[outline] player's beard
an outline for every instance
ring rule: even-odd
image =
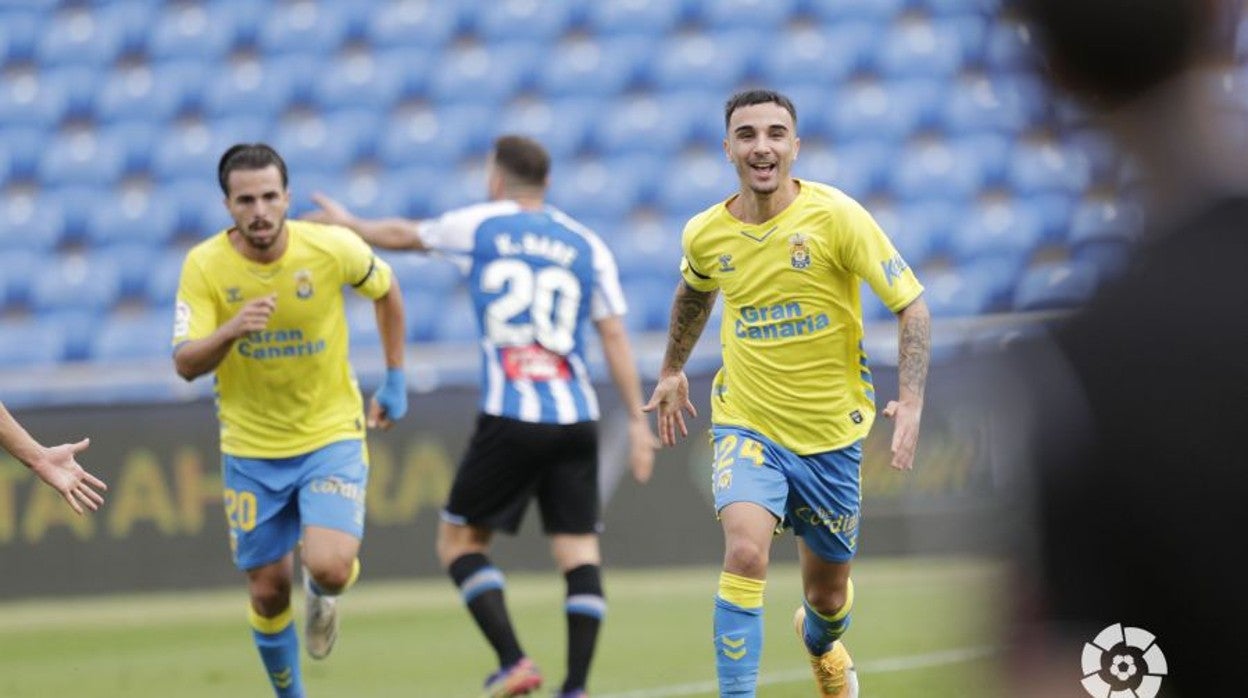
[[[284,218],[273,224],[269,224],[257,228],[255,221],[244,228],[239,229],[242,237],[247,245],[254,250],[262,252],[271,249],[281,236],[285,223]]]

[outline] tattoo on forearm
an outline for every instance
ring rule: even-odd
[[[681,370],[687,361],[709,318],[716,296],[717,291],[703,292],[692,289],[681,280],[676,290],[669,322],[669,335],[663,365],[664,370]]]
[[[930,357],[930,316],[924,313],[909,315],[903,318],[900,332],[898,369],[900,386],[903,391],[907,391],[919,398],[923,398]]]

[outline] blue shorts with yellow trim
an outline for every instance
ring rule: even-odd
[[[716,513],[734,502],[753,502],[770,511],[779,520],[778,531],[790,526],[820,558],[832,562],[846,562],[853,558],[856,551],[860,513],[860,466],[862,455],[861,441],[841,449],[801,457],[753,430],[732,426],[714,426],[711,431],[714,450],[712,485]]]
[[[366,445],[359,439],[350,439],[333,443],[303,455],[285,458],[244,458],[225,454],[223,458],[224,501],[234,562],[239,569],[246,571],[278,560],[295,547],[305,526],[318,526],[342,531],[362,540],[365,514],[365,496],[368,474]]]

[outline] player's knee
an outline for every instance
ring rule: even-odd
[[[836,588],[809,589],[805,590],[806,603],[820,615],[829,618],[837,615],[844,607],[848,599],[847,591],[844,587]]]
[[[253,578],[249,582],[249,592],[253,608],[262,616],[269,618],[277,615],[288,608],[290,604],[291,588],[290,580],[285,580],[270,576]]]
[[[769,562],[769,547],[748,539],[743,538],[730,540],[726,546],[724,570],[739,575],[754,578],[764,578]]]
[[[315,566],[309,566],[308,570],[317,586],[329,593],[338,593],[345,589],[352,581],[353,571],[353,559],[342,561],[336,560],[330,563],[322,563]]]

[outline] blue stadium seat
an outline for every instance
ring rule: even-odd
[[[1018,134],[1039,122],[1049,106],[1051,98],[1037,78],[1019,73],[995,75],[991,77],[975,76],[958,79],[948,90],[946,104],[942,114],[945,129],[951,132],[971,132],[997,130],[1003,133]]]
[[[822,126],[822,133],[836,142],[872,138],[905,139],[936,122],[936,118],[944,93],[940,82],[924,80],[911,80],[891,82],[866,80],[853,83],[838,93],[836,98],[832,100],[825,114],[815,128]]]
[[[199,64],[179,62],[167,65],[137,64],[118,68],[108,73],[98,91],[93,106],[95,119],[107,122],[142,118],[159,123],[171,120],[190,105],[189,93],[202,83],[208,69]]]
[[[1135,245],[1142,220],[1137,211],[1131,207],[1111,200],[1092,200],[1083,203],[1077,208],[1070,226],[1069,242],[1072,258],[1077,261],[1085,262],[1096,268],[1101,278],[1114,278],[1125,270],[1132,250]]]
[[[50,13],[44,8],[10,6],[4,8],[0,16],[0,65],[29,61],[33,60],[36,44],[43,33],[43,25]]]
[[[616,177],[604,161],[595,159],[570,163],[552,182],[549,193],[549,201],[575,218],[590,217],[610,217],[627,215],[640,199],[635,180]]]
[[[94,119],[94,102],[99,86],[103,79],[103,72],[98,68],[86,65],[66,65],[41,71],[41,80],[59,87],[65,95],[67,100],[64,117],[68,119],[89,120]]]
[[[0,130],[0,143],[3,143],[8,159],[9,177],[14,180],[31,180],[35,178],[39,161],[49,134],[42,126],[23,126],[15,124],[10,126],[6,123],[6,127]]]
[[[4,296],[6,306],[15,307],[26,305],[29,301],[30,289],[34,276],[41,270],[40,261],[47,259],[47,253],[20,248],[0,248],[0,295]]]
[[[658,216],[652,213],[634,215],[624,219],[614,218],[601,221],[586,218],[585,223],[596,231],[613,252],[621,278],[627,282],[636,279],[656,278],[667,284],[669,302],[679,274],[678,270],[681,253],[679,239],[689,216],[685,215]]]
[[[1009,180],[1017,193],[1024,196],[1038,193],[1061,192],[1076,194],[1083,192],[1091,182],[1091,165],[1085,153],[1056,142],[1042,141],[1031,141],[1016,145],[1009,171]]]
[[[85,242],[86,232],[92,216],[112,194],[112,190],[88,184],[75,183],[58,186],[44,186],[40,194],[41,205],[55,208],[63,224],[60,230],[59,245],[73,245]]]
[[[917,4],[925,11],[934,16],[940,17],[952,15],[964,15],[970,13],[977,13],[983,15],[999,11],[1001,7],[999,0],[920,0]]]
[[[369,202],[355,204],[362,212],[371,210],[378,215],[389,216],[402,216],[414,219],[422,219],[432,217],[443,212],[433,206],[433,193],[446,181],[445,170],[432,164],[416,162],[404,167],[384,168],[384,184],[379,187],[376,198]],[[478,182],[477,191],[483,192],[485,186],[483,182]]]
[[[724,159],[722,151],[706,149],[683,153],[670,163],[671,171],[680,172],[681,176],[672,179],[657,192],[657,203],[668,215],[689,217],[726,198],[737,190],[738,184],[734,169]]]
[[[696,89],[682,89],[659,93],[658,99],[661,110],[668,115],[668,122],[683,128],[687,145],[700,148],[711,146],[720,148],[725,135],[725,126],[723,118],[723,111],[728,91]]]
[[[462,24],[462,3],[439,0],[391,0],[379,12],[375,12],[367,28],[367,42],[376,47],[419,46],[431,50],[441,49],[460,33]]]
[[[110,21],[101,11],[88,7],[79,6],[67,8],[54,14],[49,18],[35,47],[35,59],[42,66],[50,67],[68,64],[107,65],[115,61],[122,53],[124,39],[121,25]]]
[[[440,169],[440,180],[431,188],[426,205],[434,216],[460,207],[485,202],[487,197],[485,163],[482,159],[464,160],[451,174]]]
[[[793,169],[794,175],[799,177],[829,184],[856,198],[866,197],[877,187],[879,174],[882,169],[882,163],[871,163],[861,167],[854,159],[856,146],[862,146],[863,142],[846,144],[844,148],[831,147],[821,142],[812,140],[803,144]],[[867,151],[862,148],[857,148],[865,156]]]
[[[1039,58],[1034,42],[1033,34],[1027,25],[1009,18],[1002,18],[994,22],[988,33],[984,57],[985,66],[992,71],[1015,71],[1037,65]]]
[[[152,146],[153,135],[162,124],[158,121],[134,118],[100,125],[98,132],[104,140],[116,143],[121,152],[122,160],[122,177],[148,175],[152,166],[153,151]]]
[[[3,252],[0,256],[6,258],[20,249],[45,254],[57,246],[63,237],[66,224],[65,215],[54,198],[40,191],[12,190],[0,192],[0,248]]]
[[[406,334],[408,341],[422,343],[436,341],[437,328],[441,315],[440,311],[442,296],[426,291],[420,291],[410,292],[404,287],[403,292],[405,311]]]
[[[415,91],[408,86],[420,86],[433,63],[433,55],[423,50],[396,49],[386,52],[353,52],[340,59],[332,61],[325,73],[312,87],[312,105],[321,110],[335,109],[347,106],[373,110],[383,114]]]
[[[256,41],[258,50],[267,56],[273,56],[294,52],[312,52],[332,55],[345,43],[357,27],[352,25],[353,15],[348,8],[355,3],[309,2],[289,2],[272,5],[257,33]]]
[[[579,37],[556,44],[548,60],[543,61],[536,78],[536,86],[540,93],[549,97],[584,97],[609,98],[623,93],[634,85],[652,48],[649,41],[643,38],[627,36],[610,39],[597,39],[593,37]]]
[[[474,44],[454,47],[444,53],[439,68],[432,74],[428,88],[428,96],[440,105],[450,103],[474,103],[495,106],[515,96],[530,85],[535,74],[537,57],[543,53],[541,45],[513,42],[505,44]]]
[[[975,161],[982,174],[984,187],[1006,187],[1006,179],[1013,152],[1013,145],[1011,137],[1002,133],[986,131],[957,134],[949,134],[948,144],[956,159]]]
[[[545,0],[541,3],[530,0],[496,0],[472,6],[475,10],[466,20],[468,24],[481,38],[490,43],[505,42],[519,40],[552,43],[570,29],[578,19],[577,15],[580,3],[576,0]]]
[[[195,60],[214,64],[224,60],[239,41],[236,31],[236,23],[241,19],[224,9],[210,3],[169,3],[156,19],[146,46],[147,55],[156,63],[171,60]]]
[[[894,20],[906,11],[909,0],[805,0],[805,4],[810,14],[822,23],[833,24],[848,20],[864,19],[880,22]]]
[[[604,108],[604,115],[595,126],[592,138],[593,146],[603,154],[648,153],[670,156],[685,144],[690,130],[689,121],[692,115],[684,113],[672,113],[665,111],[657,98],[647,94],[625,96],[612,101]]]
[[[220,157],[229,146],[241,142],[268,141],[271,134],[273,124],[267,119],[255,114],[223,118],[208,121],[192,120],[178,122],[163,133],[157,141],[151,164],[154,176],[159,181],[199,178],[211,183],[215,182],[216,168]]]
[[[425,293],[437,296],[445,296],[451,294],[460,283],[462,275],[457,266],[446,258],[402,252],[380,252],[379,254],[391,267],[404,293]]]
[[[92,338],[89,350],[89,359],[96,361],[108,362],[168,359],[172,352],[173,313],[166,308],[112,315],[100,325]]]
[[[1035,211],[1012,199],[1001,199],[984,201],[976,205],[964,222],[954,230],[950,238],[950,251],[957,262],[962,263],[989,256],[1011,256],[1024,261],[1041,243],[1044,235],[1043,222]]]
[[[59,185],[76,184],[100,187],[116,184],[125,171],[125,152],[117,140],[107,134],[86,129],[77,129],[56,134],[48,143],[39,163],[37,172],[41,181]]]
[[[1075,308],[1087,301],[1095,290],[1098,282],[1096,270],[1088,264],[1073,261],[1040,264],[1027,269],[1017,286],[1012,309],[1019,311],[1036,311]]]
[[[14,170],[12,161],[14,160],[9,153],[9,147],[4,141],[0,140],[0,189],[3,189],[8,183],[10,178],[13,174]]]
[[[15,319],[0,318],[0,367],[8,369],[18,368],[31,369],[56,367],[65,356],[66,332],[60,325],[42,318],[35,317]]]
[[[944,198],[906,202],[899,210],[895,228],[886,227],[881,220],[881,226],[910,266],[917,267],[924,265],[934,257],[948,251],[950,238],[957,226],[961,225],[968,205],[963,202]]]
[[[179,225],[177,203],[158,192],[133,191],[110,197],[101,203],[87,223],[86,239],[90,244],[103,246],[130,243],[145,245],[155,250],[169,243],[174,237]]]
[[[944,197],[967,199],[979,193],[985,184],[986,177],[978,159],[958,157],[959,153],[942,139],[925,139],[911,143],[904,148],[893,172],[892,193],[903,200],[911,200]]]
[[[202,239],[232,224],[223,202],[224,196],[216,180],[215,163],[204,173],[193,173],[181,179],[167,181],[160,187],[158,195],[163,196],[176,203],[178,210],[178,222],[177,229],[179,233],[188,234],[196,239]]]
[[[653,50],[650,64],[644,69],[644,78],[660,91],[696,88],[723,91],[734,89],[751,73],[753,56],[760,45],[759,34],[737,31],[710,33],[684,33],[666,39]]]
[[[392,114],[384,127],[378,146],[378,157],[383,166],[390,167],[454,163],[471,155],[485,152],[491,142],[496,112],[485,106],[472,105],[435,108],[422,106],[411,110],[400,110]]]
[[[634,331],[660,332],[666,330],[668,326],[673,296],[676,287],[677,271],[671,270],[668,278],[653,276],[631,280],[623,287],[629,307],[625,320],[626,327]],[[708,327],[703,333],[714,338],[715,334]]]
[[[283,118],[276,128],[272,145],[282,155],[291,174],[314,170],[335,172],[345,170],[357,161],[373,156],[374,142],[380,132],[384,117],[371,110],[355,108],[331,112],[303,112]]]
[[[924,297],[934,316],[941,317],[966,317],[984,314],[1001,306],[1003,295],[1010,291],[1020,265],[1006,258],[992,258],[951,269],[921,274],[920,279],[925,287]]]
[[[186,253],[183,249],[167,248],[159,251],[153,263],[144,288],[144,294],[148,307],[154,310],[163,310],[168,313],[172,310],[177,291],[182,266]]]
[[[311,82],[318,74],[315,62],[310,66],[308,57],[289,56],[283,59],[257,60],[251,58],[231,63],[211,78],[203,98],[203,110],[211,118],[247,115],[253,115],[274,119],[295,102],[302,87],[310,88]]]
[[[868,66],[875,50],[877,29],[875,24],[863,20],[831,24],[801,25],[785,29],[777,36],[776,45],[785,46],[785,50],[765,51],[759,58],[758,72],[765,84],[795,83],[806,84],[829,90],[835,89]]]
[[[138,298],[145,299],[150,277],[153,271],[153,266],[159,257],[160,248],[138,241],[123,241],[116,244],[94,248],[92,255],[95,260],[101,260],[117,268],[119,272],[119,298]]]
[[[100,259],[87,255],[74,254],[61,256],[47,264],[44,271],[35,278],[30,297],[30,305],[38,312],[73,310],[88,312],[99,312],[110,308],[121,298],[121,273],[114,260]]]
[[[0,123],[5,124],[6,130],[11,127],[54,128],[70,111],[70,97],[63,85],[56,84],[34,71],[22,70],[0,74]]]
[[[1068,148],[1075,152],[1081,153],[1087,161],[1090,168],[1089,174],[1093,184],[1112,184],[1120,171],[1122,161],[1114,144],[1104,132],[1098,129],[1087,129],[1063,134],[1063,141]]]
[[[517,133],[535,138],[544,145],[556,162],[576,156],[588,140],[590,130],[599,117],[600,107],[596,100],[581,98],[568,98],[555,101],[525,100],[509,104],[499,117],[498,133]]]
[[[795,18],[802,0],[705,0],[696,3],[696,19],[717,32],[724,30],[747,30],[773,34]]]
[[[478,327],[475,310],[466,291],[461,290],[447,297],[442,297],[435,310],[439,316],[436,323],[435,338],[442,342],[456,342],[460,343],[475,342],[478,334]]]
[[[895,25],[885,34],[876,50],[874,65],[878,73],[887,79],[901,79],[915,77],[939,78],[947,79],[954,75],[963,67],[964,61],[962,38],[956,25],[938,24],[925,18],[912,18]]]
[[[635,35],[649,37],[658,37],[673,31],[680,25],[684,17],[682,3],[669,0],[599,0],[588,4],[586,11],[586,24],[590,33],[598,36]]]

